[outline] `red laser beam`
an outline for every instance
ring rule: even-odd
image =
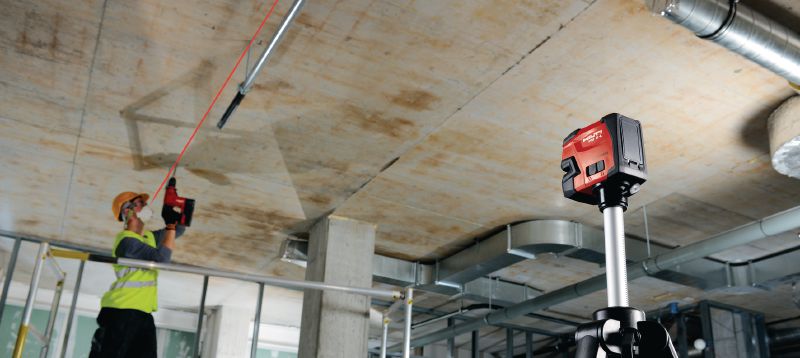
[[[167,174],[154,194],[151,198],[151,201],[157,197],[167,181],[174,171],[188,147],[195,137],[196,134],[204,122],[223,91],[228,84],[244,57],[247,53],[265,24],[272,14],[279,0],[275,0],[271,7],[246,47],[240,55],[233,68],[218,91],[193,132],[183,147],[176,160],[169,170]]]

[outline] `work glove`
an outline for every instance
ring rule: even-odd
[[[162,209],[161,215],[166,225],[171,225],[178,224],[181,219],[181,212],[176,211],[177,207],[167,206],[163,206]]]

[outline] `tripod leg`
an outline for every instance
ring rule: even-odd
[[[581,339],[576,342],[576,351],[575,358],[596,358],[599,348],[599,343],[598,339],[593,336],[588,335],[581,338]]]
[[[641,336],[639,347],[639,355],[642,357],[665,358],[677,358],[678,356],[673,345],[670,337],[667,331],[659,323],[648,321],[641,321],[636,324]]]

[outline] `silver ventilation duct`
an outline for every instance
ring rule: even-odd
[[[652,275],[680,264],[696,260],[721,251],[798,228],[800,224],[800,206],[799,206],[714,236],[708,239],[681,247],[632,264],[628,265],[628,276],[630,280],[645,276]],[[481,317],[443,329],[412,339],[411,347],[418,347],[476,330],[487,325],[496,325],[526,314],[530,313],[605,289],[605,275],[600,275],[585,280],[493,312]],[[397,346],[392,346],[391,350],[397,350]]]
[[[693,31],[698,37],[715,42],[751,60],[785,78],[795,84],[800,84],[800,36],[787,28],[743,5],[737,0],[647,0],[646,2],[651,11]]]

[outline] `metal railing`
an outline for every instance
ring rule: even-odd
[[[81,248],[72,244],[53,243],[58,246],[66,246],[70,250],[50,248],[51,242],[38,238],[25,237],[0,231],[0,236],[8,237],[16,240],[0,301],[0,314],[5,306],[8,288],[19,251],[19,241],[27,241],[39,243],[39,252],[31,282],[27,301],[13,357],[20,358],[25,342],[25,338],[29,332],[43,341],[42,358],[46,356],[66,275],[53,257],[81,260],[69,313],[61,354],[64,358],[77,302],[85,262],[90,261],[148,269],[156,269],[202,275],[205,279],[198,315],[198,324],[194,343],[195,353],[199,357],[200,341],[208,281],[209,277],[230,278],[259,284],[259,299],[257,303],[257,314],[253,328],[253,342],[251,348],[251,357],[255,357],[260,319],[260,311],[264,285],[300,290],[308,289],[334,291],[385,299],[391,299],[395,302],[384,314],[385,319],[383,343],[388,333],[388,314],[397,309],[401,305],[405,305],[404,340],[404,357],[410,357],[410,338],[413,288],[409,288],[402,291],[355,287],[329,284],[322,282],[297,280],[211,269],[179,264],[168,264],[123,258],[117,258]],[[30,326],[30,318],[36,293],[41,275],[41,267],[45,264],[49,265],[59,279],[45,334],[40,334]]]

